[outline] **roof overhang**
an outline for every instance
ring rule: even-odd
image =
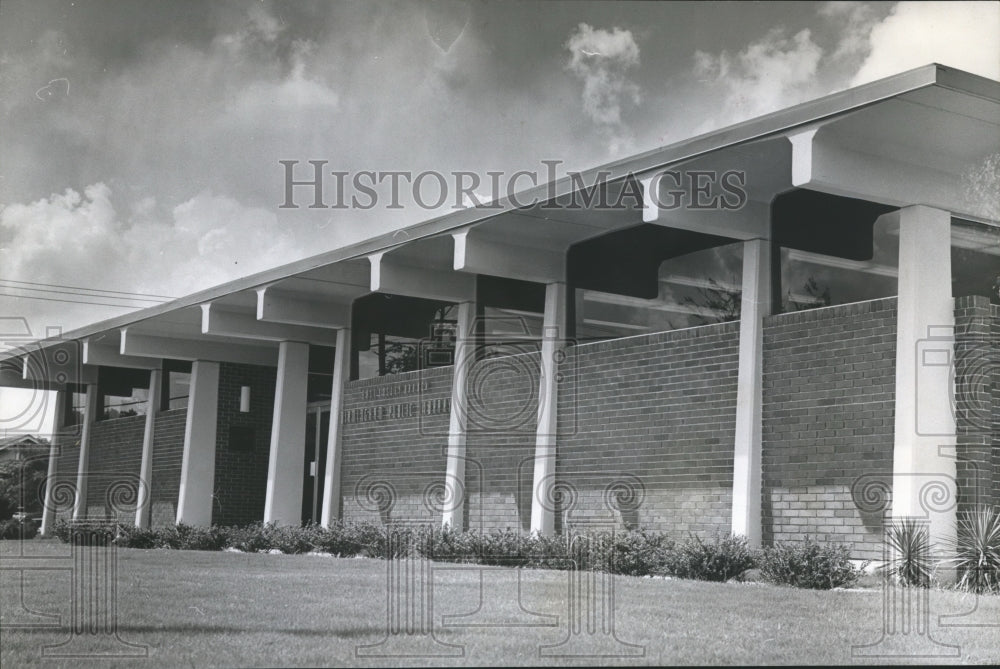
[[[222,359],[273,364],[279,340],[329,344],[334,330],[347,325],[354,299],[378,292],[458,302],[473,299],[475,274],[540,282],[565,281],[567,251],[572,245],[645,222],[738,240],[766,236],[770,203],[778,194],[800,188],[892,206],[920,204],[946,209],[963,218],[991,223],[963,193],[960,175],[1000,148],[1000,82],[932,64],[647,152],[519,192],[486,205],[459,210],[406,228],[209,288],[160,305],[88,325],[36,344],[42,349],[68,340],[87,341],[112,362],[115,346],[122,366],[146,367],[156,357],[188,359],[199,349]],[[747,201],[733,211],[676,209],[664,206],[658,194],[672,185],[662,176],[670,170],[745,173]],[[609,208],[559,206],[600,183],[611,201],[639,183],[641,203]]]

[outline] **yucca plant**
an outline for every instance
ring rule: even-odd
[[[956,584],[958,588],[979,594],[1000,592],[1000,515],[995,507],[979,506],[975,509],[965,512],[959,520],[957,536],[951,547],[955,557],[951,558],[947,562],[955,565],[960,575]]]
[[[927,524],[911,518],[894,519],[885,529],[885,540],[891,554],[887,563],[879,569],[889,578],[903,585],[925,587],[930,583],[934,562],[931,550],[929,532]]]

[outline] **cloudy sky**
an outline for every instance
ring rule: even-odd
[[[205,287],[431,217],[404,197],[402,209],[280,210],[284,192],[282,160],[327,160],[335,170],[540,171],[540,160],[561,160],[564,169],[584,168],[933,61],[1000,79],[1000,3],[836,3],[422,2],[316,2],[161,0],[3,0],[0,17],[0,316],[25,318],[36,336],[50,326],[68,329]]]

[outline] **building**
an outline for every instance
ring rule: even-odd
[[[0,439],[0,464],[16,461],[20,461],[46,454],[49,449],[49,443],[47,439],[28,434],[7,437]]]
[[[118,517],[137,524],[329,523],[338,518],[445,523],[466,529],[515,528],[548,533],[575,527],[635,527],[684,535],[733,531],[758,542],[816,539],[848,545],[857,558],[878,557],[887,515],[924,518],[939,539],[952,533],[959,508],[1000,501],[998,436],[1000,307],[994,282],[1000,271],[1000,221],[964,186],[963,175],[1000,150],[1000,83],[937,65],[930,65],[636,156],[503,199],[498,206],[469,208],[407,228],[406,235],[385,235],[42,341],[34,352],[4,360],[3,385],[57,390],[59,433],[51,452],[45,532],[56,517]],[[316,193],[303,163],[287,188],[300,200]]]

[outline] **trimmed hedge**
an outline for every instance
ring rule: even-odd
[[[854,567],[844,547],[825,547],[808,540],[803,544],[779,545],[757,551],[750,549],[744,536],[718,535],[711,542],[692,536],[678,544],[664,534],[643,531],[553,536],[526,535],[510,529],[487,532],[457,532],[447,527],[388,527],[375,522],[337,523],[328,528],[312,525],[297,527],[257,523],[241,527],[196,528],[184,525],[154,529],[139,529],[129,525],[91,521],[76,523],[58,522],[54,533],[62,540],[88,544],[102,542],[130,548],[161,548],[183,550],[220,550],[231,548],[246,552],[279,551],[290,555],[316,551],[342,557],[361,556],[380,558],[423,557],[439,561],[500,566],[558,569],[592,569],[610,573],[635,576],[659,575],[721,582],[741,578],[746,571],[757,567],[768,581],[799,587],[825,589],[854,584],[863,569]]]

